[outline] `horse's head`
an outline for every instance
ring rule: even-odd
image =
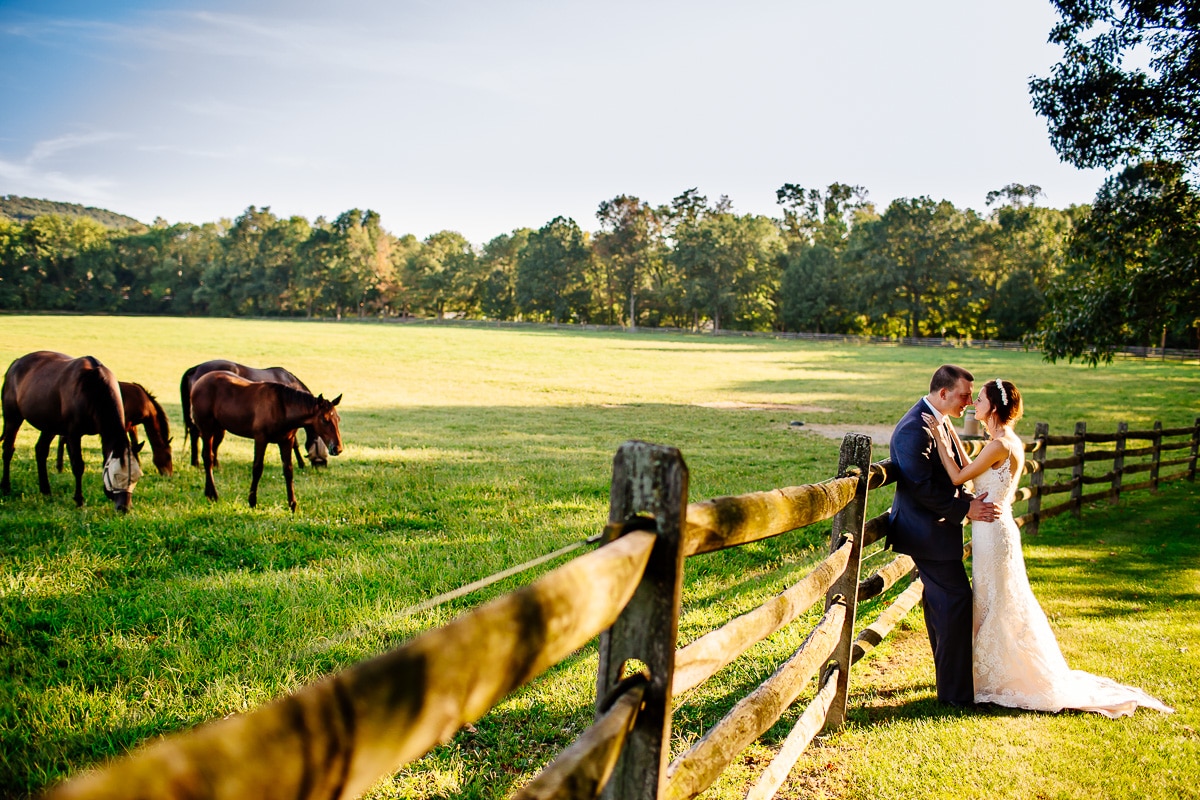
[[[143,444],[139,443],[137,447],[126,447],[119,457],[111,454],[106,457],[103,470],[103,478],[106,495],[113,501],[117,511],[123,513],[128,511],[131,505],[132,493],[138,481],[143,475],[138,454]]]
[[[153,463],[160,475],[169,476],[173,475],[172,439],[166,414],[157,400],[150,392],[143,390],[154,413],[145,420],[145,430],[151,446]]]
[[[324,440],[320,435],[310,437],[306,443],[306,450],[309,461],[313,466],[326,466],[328,462],[329,450]]]
[[[313,421],[314,431],[327,447],[329,455],[335,456],[339,455],[343,448],[340,430],[340,417],[336,409],[342,398],[342,394],[330,402],[321,395],[316,398],[318,406],[318,412]],[[310,444],[310,460],[314,447]]]
[[[154,447],[152,444],[152,460],[160,475],[171,477],[173,473],[173,463],[171,445],[173,441],[173,437],[168,437],[164,447]]]

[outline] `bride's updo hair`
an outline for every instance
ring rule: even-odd
[[[984,384],[983,390],[989,401],[992,411],[1000,424],[1014,424],[1023,416],[1023,403],[1020,393],[1012,382],[997,378]]]

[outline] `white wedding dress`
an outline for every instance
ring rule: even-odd
[[[1020,531],[1013,518],[1011,506],[1017,483],[1013,478],[1009,460],[997,467],[986,471],[975,479],[975,493],[987,492],[989,498],[1004,498],[995,504],[999,515],[994,522],[972,522],[973,622],[973,671],[975,700],[1010,707],[1053,712],[1070,709],[1096,712],[1114,718],[1133,714],[1139,705],[1169,713],[1173,710],[1142,690],[1068,667],[1047,620],[1030,587],[1021,548]]]

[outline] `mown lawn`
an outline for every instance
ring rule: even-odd
[[[635,438],[678,446],[690,467],[692,500],[824,480],[836,469],[838,441],[811,432],[820,423],[845,429],[892,423],[927,387],[928,375],[945,359],[1018,382],[1030,409],[1021,432],[1046,419],[1054,432],[1069,432],[1083,418],[1092,430],[1192,423],[1200,411],[1200,371],[1193,365],[1129,361],[1098,369],[1042,363],[1037,354],[841,345],[685,336],[358,323],[132,318],[0,316],[0,364],[38,348],[97,356],[123,379],[140,382],[160,397],[173,423],[176,473],[170,480],[150,473],[137,488],[133,513],[118,518],[99,490],[97,439],[89,442],[84,509],[70,502],[70,475],[52,475],[52,496],[37,494],[32,429],[22,430],[13,464],[14,494],[0,502],[0,788],[18,798],[155,736],[250,708],[401,642],[553,567],[555,562],[428,612],[407,614],[413,604],[596,533],[606,517],[611,458],[620,442]],[[1161,786],[1200,786],[1192,698],[1200,687],[1195,660],[1196,624],[1196,494],[1191,487],[1160,492],[1161,510],[1130,495],[1122,504],[1049,525],[1029,548],[1030,570],[1072,664],[1140,684],[1181,709],[1169,719],[1143,714],[1120,723],[1070,715],[945,716],[932,704],[931,672],[918,613],[864,665],[850,726],[815,746],[784,792],[827,791],[833,796],[1002,796],[973,771],[1087,777],[1120,751],[1122,782],[1167,765],[1180,777]],[[269,453],[257,511],[247,509],[250,443],[226,439],[215,505],[204,500],[201,471],[186,465],[177,384],[186,367],[215,357],[290,368],[316,392],[340,394],[346,452],[327,469],[297,474],[298,514],[287,513],[277,454]],[[504,797],[529,778],[589,722],[596,650],[589,646],[507,701],[465,733],[377,787],[377,797]],[[820,559],[829,527],[802,532],[688,562],[680,642],[686,642],[779,591]],[[799,644],[807,630],[796,625],[757,647],[687,698],[675,713],[675,750],[685,748]],[[787,734],[782,722],[709,795],[739,797],[753,765]],[[1039,788],[1047,797],[1074,796],[1065,779]],[[887,508],[889,489],[872,496],[872,514]],[[1166,591],[1175,603],[1141,599]],[[1116,737],[1130,746],[1090,745]]]
[[[1120,721],[1074,711],[1055,715],[994,708],[976,714],[943,710],[933,699],[933,670],[919,608],[855,679],[849,724],[842,731],[822,739],[802,757],[782,797],[867,798],[1180,798],[1200,796],[1200,711],[1194,702],[1200,677],[1200,488],[1182,483],[1159,491],[1123,496],[1118,506],[1100,504],[1086,508],[1078,521],[1067,514],[1049,521],[1024,546],[1030,578],[1070,666],[1139,686],[1177,709],[1171,716],[1144,709]]]

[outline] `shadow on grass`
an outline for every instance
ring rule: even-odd
[[[293,655],[317,635],[336,636],[373,612],[426,599],[597,531],[605,519],[612,452],[631,434],[680,446],[693,474],[693,499],[827,479],[835,467],[837,443],[797,445],[794,436],[771,425],[768,413],[743,414],[692,407],[640,406],[609,409],[517,408],[377,410],[347,414],[344,419],[374,441],[388,441],[386,461],[355,456],[353,447],[326,470],[297,475],[302,512],[294,517],[275,508],[248,510],[241,498],[210,505],[202,499],[200,472],[182,464],[174,479],[149,481],[133,514],[117,518],[98,505],[77,512],[66,495],[27,504],[16,497],[4,500],[2,567],[13,588],[0,602],[0,749],[4,753],[0,784],[27,787],[110,756],[146,738],[240,709],[228,697],[205,694],[230,682],[260,701],[381,651],[536,577],[537,571],[441,609],[306,656]],[[1106,567],[1098,571],[1087,556],[1066,555],[1030,566],[1038,581],[1066,579],[1065,590],[1100,601],[1126,586],[1163,581],[1163,565],[1187,569],[1198,560],[1196,543],[1106,516],[1128,539],[1090,544]],[[688,565],[684,580],[699,588],[689,604],[704,614],[738,595],[800,577],[793,559],[817,557],[822,543],[789,534],[751,546],[707,555]],[[520,758],[543,735],[547,757],[575,738],[562,733],[591,717],[586,692],[594,685],[594,673],[570,691],[580,702],[564,710],[535,701],[517,707],[539,691],[537,681],[460,736],[509,736],[498,750]],[[721,671],[713,685],[685,699],[677,713],[679,737],[699,737],[792,652],[804,633],[788,630],[755,654]],[[509,787],[528,771],[496,757],[470,768],[471,795],[500,796],[486,781]],[[1102,529],[1047,528],[1036,545],[1079,547]],[[188,682],[161,708],[145,701],[143,690],[184,672]],[[245,445],[231,449],[221,480],[249,482]],[[567,658],[544,681],[570,674],[595,652],[591,645]],[[900,713],[953,714],[931,700],[903,703]],[[1194,587],[1169,584],[1173,602],[1196,603]],[[281,491],[281,480],[269,464],[259,496]],[[731,449],[737,466],[712,475],[708,463],[728,463]],[[764,739],[777,745],[788,729],[782,721]],[[1170,540],[1164,554],[1151,549],[1165,536]],[[1100,555],[1111,547],[1124,554],[1120,559]],[[61,687],[80,687],[68,702]]]

